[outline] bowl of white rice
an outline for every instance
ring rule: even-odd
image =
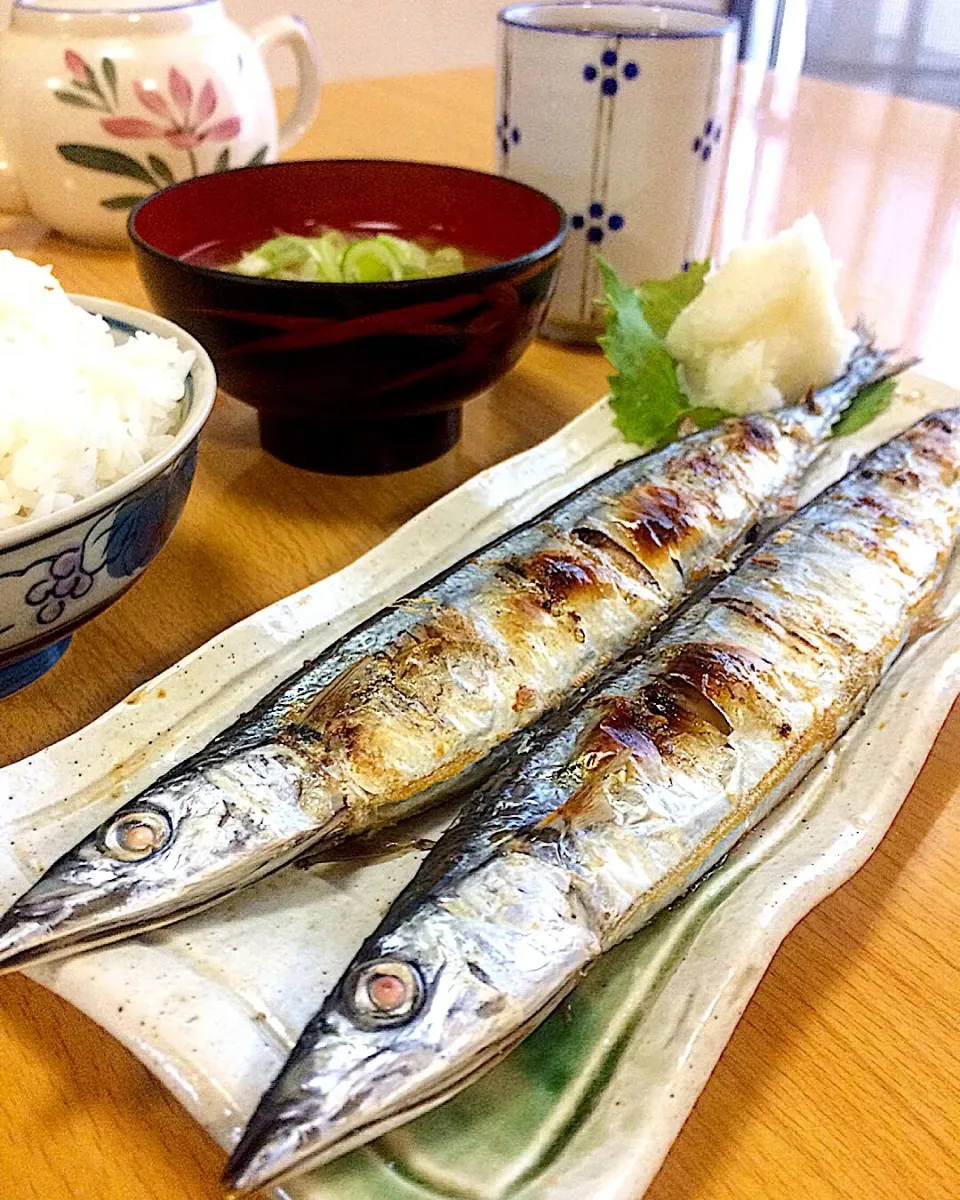
[[[75,628],[101,611],[134,583],[171,534],[183,508],[193,477],[200,432],[213,404],[217,383],[210,358],[194,338],[168,320],[120,303],[64,293],[49,269],[0,249],[0,698],[31,682],[60,659]]]

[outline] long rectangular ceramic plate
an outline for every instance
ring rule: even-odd
[[[651,1181],[780,941],[800,918],[861,866],[890,826],[960,688],[960,622],[952,618],[960,596],[960,572],[954,572],[944,593],[941,623],[901,657],[863,716],[822,765],[692,893],[593,969],[565,1006],[492,1073],[433,1113],[287,1186],[294,1200],[398,1200],[429,1197],[634,1199]],[[438,571],[633,453],[612,427],[608,407],[601,402],[538,447],[488,470],[445,496],[353,565],[225,631],[79,733],[0,772],[0,903],[7,904],[56,858],[118,805],[222,729],[281,679],[352,626]],[[231,1145],[306,1021],[418,864],[421,854],[411,853],[387,861],[283,870],[214,910],[157,933],[29,972],[83,1010],[139,1055],[224,1147]],[[804,488],[804,500],[841,474],[852,459],[933,409],[960,403],[960,396],[939,384],[912,379],[891,411],[860,434],[833,443]],[[881,731],[896,719],[896,739]]]

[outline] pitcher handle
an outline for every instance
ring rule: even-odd
[[[310,126],[318,110],[320,87],[320,67],[317,46],[305,22],[299,16],[287,15],[273,18],[256,27],[251,34],[259,51],[264,55],[276,46],[287,46],[295,57],[298,79],[296,102],[291,112],[281,124],[278,133],[278,149],[281,154],[291,147]]]
[[[28,209],[27,201],[9,159],[5,145],[0,139],[0,212],[12,215],[26,213]]]

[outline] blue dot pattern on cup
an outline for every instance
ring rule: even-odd
[[[609,97],[615,96],[619,89],[618,73],[627,81],[633,81],[639,77],[640,69],[637,63],[631,60],[621,64],[617,50],[608,48],[601,53],[600,66],[592,63],[585,64],[583,68],[583,79],[590,84],[600,78],[600,86],[602,94]]]
[[[722,137],[722,126],[711,117],[705,121],[702,133],[694,138],[692,144],[692,151],[701,158],[703,162],[709,162],[714,149]]]
[[[601,203],[594,201],[587,206],[586,214],[581,213],[573,214],[570,219],[570,225],[573,230],[580,231],[586,229],[586,241],[593,245],[600,245],[608,233],[621,231],[626,223],[623,215],[617,212],[607,214],[604,207]]]
[[[504,154],[508,155],[512,147],[520,144],[521,138],[521,130],[512,123],[507,113],[504,112],[496,127],[496,137]]]

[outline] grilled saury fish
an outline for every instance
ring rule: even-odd
[[[888,665],[925,620],[953,546],[960,517],[960,409],[932,415],[870,456],[859,469],[785,524],[732,575],[684,613],[650,653],[609,671],[599,695],[531,730],[518,768],[505,769],[474,794],[306,1029],[281,1074],[263,1099],[227,1167],[228,1184],[243,1191],[334,1157],[442,1101],[500,1058],[557,1004],[589,963],[681,894],[803,778],[860,711]]]
[[[734,420],[613,470],[528,524],[472,556],[341,639],[195,756],[152,785],[60,860],[0,920],[0,969],[9,969],[145,930],[205,906],[285,864],[307,847],[388,825],[442,798],[506,739],[545,713],[676,610],[701,580],[721,569],[760,517],[793,488],[852,395],[884,366],[884,356],[862,341],[843,378],[802,405]]]

